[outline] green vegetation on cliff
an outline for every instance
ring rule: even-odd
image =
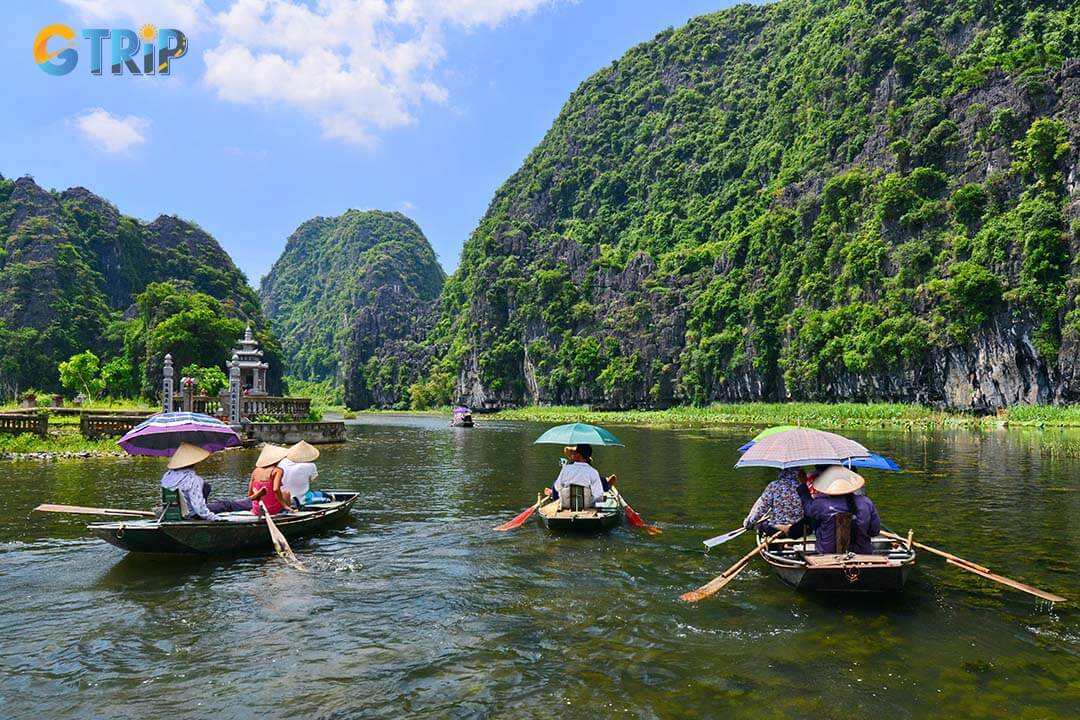
[[[163,353],[173,352],[178,369],[189,363],[218,367],[228,360],[227,351],[249,321],[257,328],[265,327],[257,296],[230,258],[212,237],[191,223],[165,215],[148,224],[120,214],[114,206],[83,188],[48,193],[27,177],[14,180],[0,179],[0,395],[6,398],[29,388],[60,390],[59,363],[90,349],[101,360],[109,394],[154,393],[159,385]],[[276,341],[264,333],[259,336],[277,374],[281,374]]]
[[[432,303],[440,296],[445,276],[426,237],[416,223],[399,212],[349,210],[337,218],[316,217],[302,224],[289,238],[285,249],[259,287],[263,307],[281,341],[291,375],[310,381],[330,380],[343,386],[352,406],[391,405],[401,402],[413,377],[398,368],[420,364],[408,361],[412,350],[427,358],[418,342],[429,324]]]
[[[986,409],[1021,402],[1069,401],[1080,397],[1079,277],[1070,260],[1080,246],[1073,169],[1080,146],[1080,40],[1080,1],[782,0],[764,5],[744,5],[693,20],[633,49],[577,88],[541,143],[496,194],[445,289],[441,319],[432,339],[441,359],[429,374],[457,378],[461,400],[488,407],[535,402],[641,406],[718,400],[885,399]]]

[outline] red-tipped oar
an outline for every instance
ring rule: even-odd
[[[663,533],[662,529],[655,525],[647,525],[638,513],[630,506],[616,489],[612,486],[611,490],[622,507],[631,525],[635,527],[644,527],[649,534],[657,535]]]
[[[542,498],[539,494],[536,503],[523,511],[509,521],[494,528],[497,531],[507,531],[521,526],[539,507],[542,503]]]

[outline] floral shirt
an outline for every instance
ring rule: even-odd
[[[796,469],[785,469],[780,472],[778,479],[768,484],[759,498],[755,503],[744,521],[744,525],[756,523],[766,514],[771,512],[770,524],[775,526],[793,524],[799,521],[804,516],[802,500],[798,492],[799,483]]]

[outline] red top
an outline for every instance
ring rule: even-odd
[[[272,515],[280,513],[284,510],[274,489],[275,478],[279,483],[284,471],[276,467],[256,468],[251,474],[251,494],[257,493],[259,489],[265,488],[266,492],[259,501],[252,502],[252,512],[257,516],[261,515],[260,501],[265,505],[268,512]]]

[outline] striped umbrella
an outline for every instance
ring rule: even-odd
[[[869,453],[866,457],[859,457],[846,460],[844,465],[851,467],[857,467],[882,470],[893,472],[900,472],[901,468],[894,460],[888,457],[873,453]],[[738,448],[738,453],[744,453],[760,441],[772,435],[798,428],[800,426],[784,425],[768,427],[752,439]]]
[[[239,444],[240,439],[230,426],[215,418],[204,414],[185,412],[169,412],[155,415],[131,429],[117,443],[131,455],[170,456],[182,442],[191,443],[211,452]]]
[[[788,468],[820,464],[846,464],[850,459],[870,457],[869,451],[861,444],[834,433],[804,428],[796,428],[772,434],[758,441],[745,451],[735,467],[761,467]]]

